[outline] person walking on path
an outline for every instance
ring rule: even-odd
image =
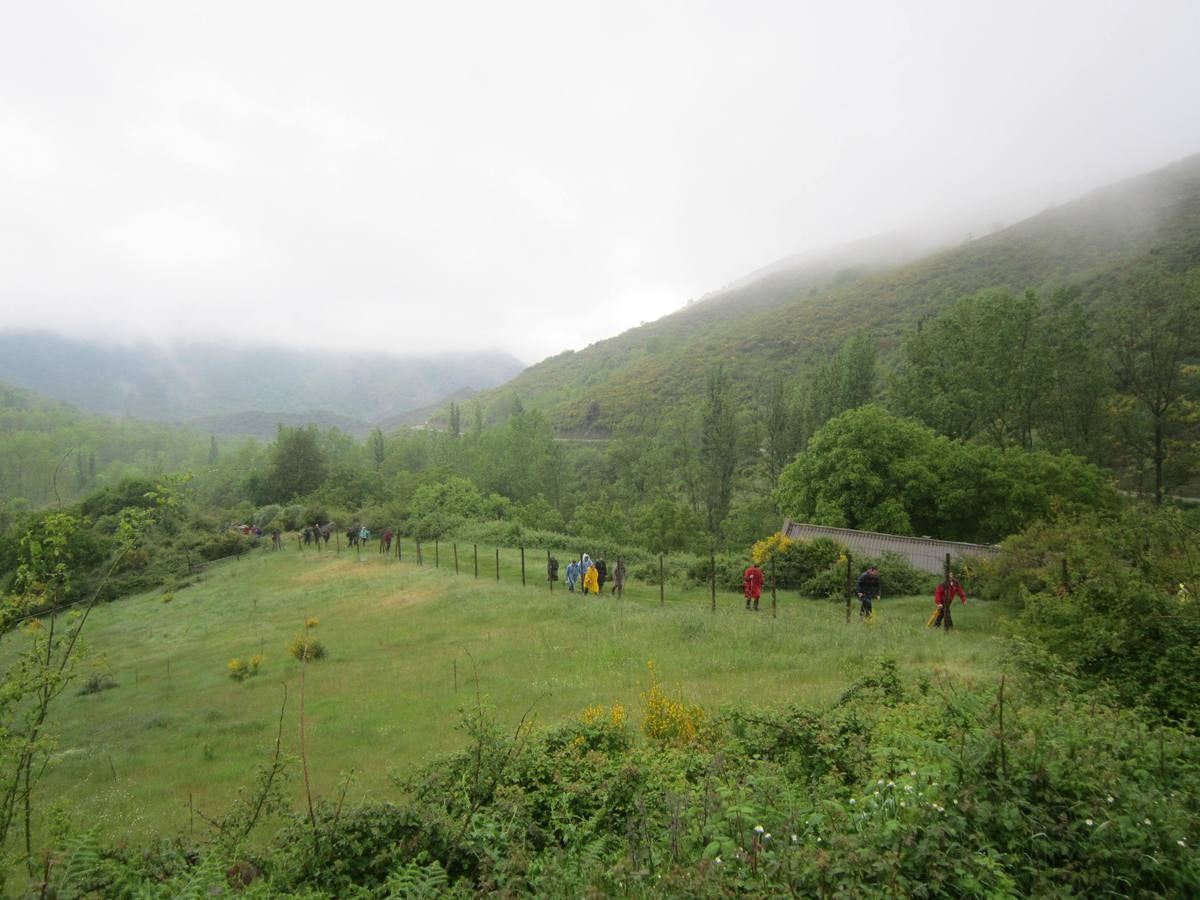
[[[589,564],[583,576],[583,590],[585,594],[597,594],[599,591],[599,576],[597,568],[594,564]]]
[[[381,553],[386,556],[390,555],[390,549],[393,538],[393,533],[390,528],[384,531],[381,546]]]
[[[952,613],[952,603],[956,595],[960,598],[962,604],[966,604],[967,598],[961,585],[956,579],[954,573],[950,573],[948,581],[939,583],[935,591],[934,600],[937,609],[933,627],[942,627],[943,622],[946,632],[953,630]]]
[[[880,599],[881,591],[878,567],[871,566],[860,575],[856,584],[856,592],[860,602],[860,618],[867,619],[873,615],[873,602]]]
[[[598,592],[602,592],[605,584],[608,579],[607,562],[601,558],[595,561],[595,567],[597,571]]]
[[[566,583],[569,592],[574,592],[576,584],[580,577],[581,571],[579,562],[573,559],[568,564],[566,571]]]
[[[623,593],[627,575],[626,565],[622,557],[618,557],[616,564],[613,570],[613,585],[611,591],[621,597]]]
[[[758,611],[764,579],[763,571],[752,561],[750,565],[744,572],[743,581],[746,610]]]

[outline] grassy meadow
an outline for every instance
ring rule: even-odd
[[[502,723],[514,725],[527,712],[540,723],[553,723],[592,704],[622,702],[638,723],[639,693],[648,686],[650,659],[667,687],[712,710],[738,700],[765,707],[828,702],[880,657],[895,657],[905,672],[948,670],[969,679],[990,679],[1002,669],[1001,609],[984,603],[956,607],[957,630],[949,637],[923,627],[932,606],[928,597],[884,598],[873,624],[845,623],[844,606],[780,594],[777,619],[771,615],[769,591],[758,614],[746,613],[740,595],[718,593],[716,614],[709,610],[709,592],[667,589],[666,607],[659,608],[658,588],[634,583],[622,601],[547,590],[543,568],[531,562],[529,586],[521,587],[516,551],[505,551],[501,583],[495,580],[491,549],[477,581],[468,566],[456,577],[443,552],[441,569],[382,559],[375,553],[299,553],[293,548],[281,553],[262,552],[216,565],[166,604],[156,592],[95,609],[85,631],[87,654],[79,674],[109,673],[117,687],[92,694],[65,693],[51,715],[60,742],[41,797],[62,804],[77,823],[100,823],[110,839],[135,839],[207,827],[188,808],[221,815],[273,750],[286,685],[283,751],[299,755],[300,666],[286,650],[310,616],[320,620],[312,633],[329,652],[305,673],[306,743],[314,794],[330,797],[353,770],[347,801],[398,794],[390,775],[404,775],[461,744],[458,709],[480,694]],[[229,660],[263,655],[261,673],[241,683],[229,678]],[[303,789],[297,765],[290,790],[299,805]]]

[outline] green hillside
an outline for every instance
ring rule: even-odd
[[[1150,258],[1178,272],[1200,263],[1200,158],[1198,154],[1149,174],[1118,183],[997,232],[908,264],[877,271],[817,263],[779,269],[693,304],[683,310],[577,352],[565,352],[531,367],[507,384],[484,395],[499,416],[514,392],[526,404],[546,411],[560,431],[605,433],[639,410],[659,411],[701,396],[706,374],[720,360],[731,370],[744,397],[771,374],[793,372],[815,355],[824,355],[860,327],[868,328],[886,348],[917,322],[936,313],[956,297],[988,288],[1030,289],[1075,286],[1098,295],[1099,286],[1134,263]]]
[[[68,503],[106,483],[118,480],[124,476],[159,474],[207,464],[213,452],[219,449],[208,433],[181,426],[91,415],[67,405],[0,382],[0,513],[18,497],[20,509],[33,508],[59,501]]]

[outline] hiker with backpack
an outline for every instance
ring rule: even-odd
[[[881,588],[878,567],[872,566],[861,573],[856,583],[856,593],[860,601],[860,618],[865,620],[871,617],[873,613],[873,602],[881,598]]]

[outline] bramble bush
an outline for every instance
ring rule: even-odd
[[[1177,510],[1132,508],[1115,515],[1097,514],[1042,523],[1004,542],[1002,553],[992,567],[989,589],[1000,598],[1015,601],[1024,608],[1018,626],[1023,634],[1056,655],[1091,684],[1108,684],[1123,704],[1138,704],[1158,715],[1194,726],[1200,722],[1200,654],[1200,605],[1196,601],[1200,575],[1200,557],[1196,552],[1196,534]],[[1067,559],[1068,583],[1062,583],[1062,559]]]
[[[637,735],[620,706],[594,707],[555,728],[503,727],[481,706],[463,712],[466,747],[401,783],[403,800],[371,801],[351,810],[318,801],[311,815],[293,816],[276,836],[239,849],[226,842],[145,854],[92,845],[88,889],[103,895],[149,889],[169,895],[244,892],[247,896],[385,897],[427,888],[441,895],[824,896],[1097,896],[1118,888],[1123,895],[1195,896],[1200,889],[1200,863],[1193,848],[1200,839],[1200,739],[1087,690],[1051,655],[1027,643],[1012,654],[1023,676],[972,687],[941,674],[906,683],[886,659],[824,709],[730,709],[704,720],[684,741]],[[61,897],[73,891],[67,870],[51,870],[51,884]],[[62,860],[75,837],[59,836]]]

